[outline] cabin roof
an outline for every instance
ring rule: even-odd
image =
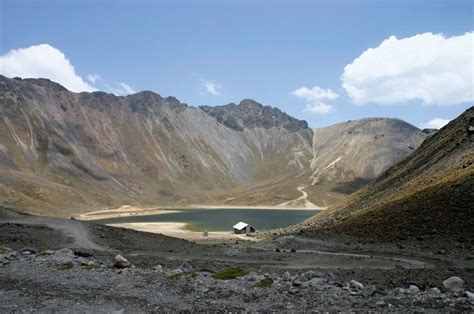
[[[250,224],[248,224],[244,222],[240,222],[233,226],[234,229],[241,230],[247,227]]]

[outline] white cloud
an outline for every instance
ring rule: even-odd
[[[430,121],[427,122],[422,125],[422,128],[429,128],[440,129],[450,122],[451,121],[447,119],[435,118]]]
[[[122,82],[120,83],[119,84],[119,85],[121,88],[124,94],[131,94],[135,93],[135,91],[132,87],[127,84],[123,82]]]
[[[333,106],[330,105],[322,102],[317,102],[319,103],[310,103],[306,105],[305,111],[313,113],[327,113],[333,110]]]
[[[474,84],[473,80],[474,66],[474,31],[460,36],[446,37],[441,34],[424,33],[407,38],[397,39],[394,35],[385,40],[377,48],[369,48],[345,68],[341,78],[344,88],[352,100],[357,104],[377,103],[382,104],[395,104],[408,101],[418,101],[427,105],[453,105],[473,101]]]
[[[206,80],[201,80],[201,83],[203,87],[207,93],[212,95],[217,96],[221,95],[221,92],[217,89],[219,89],[219,85],[214,82],[213,82]]]
[[[135,93],[135,91],[132,87],[125,83],[123,82],[119,82],[121,83],[112,83],[112,85],[107,84],[104,89],[105,91],[113,94],[119,96],[124,96]]]
[[[330,89],[323,89],[317,86],[310,88],[304,86],[295,90],[291,94],[306,101],[306,106],[305,111],[313,113],[327,113],[333,110],[333,106],[324,102],[328,100],[333,100],[338,99],[339,95]]]
[[[89,74],[88,76],[87,74],[87,79],[93,84],[95,85],[97,81],[102,79],[100,75],[96,74]]]
[[[60,84],[70,90],[75,92],[88,91],[93,91],[97,89],[87,83],[79,76],[75,72],[75,70],[71,63],[61,51],[47,44],[38,45],[20,49],[14,49],[5,54],[0,57],[0,73],[8,77],[37,78],[47,78]]]

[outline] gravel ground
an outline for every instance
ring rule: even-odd
[[[41,217],[33,219],[0,222],[0,312],[30,312],[35,311],[84,312],[221,311],[266,311],[289,312],[316,311],[373,311],[396,312],[405,311],[474,312],[474,268],[471,260],[407,248],[402,250],[384,246],[349,244],[336,241],[310,239],[298,236],[289,236],[255,242],[238,241],[233,243],[204,245],[158,235],[67,220],[60,220]],[[212,277],[230,267],[238,267],[240,276],[233,279],[221,280]],[[451,290],[443,285],[443,281],[452,276],[460,276],[464,282],[462,288]],[[115,262],[118,254],[126,259]]]

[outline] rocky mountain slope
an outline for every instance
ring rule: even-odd
[[[240,205],[275,205],[300,199],[304,192],[316,205],[324,205],[354,190],[415,149],[427,135],[407,124],[397,120],[365,120],[313,131],[306,122],[295,119],[277,109],[249,100],[218,107],[191,107],[172,97],[165,97],[146,91],[124,97],[119,97],[101,92],[87,93],[72,93],[58,84],[45,79],[10,79],[0,75],[0,199],[3,205],[42,214],[67,215],[74,212],[126,204],[147,205],[227,204]],[[346,161],[359,157],[361,163],[353,164]],[[364,145],[371,145],[372,150],[363,150]],[[341,137],[340,132],[348,133]]]
[[[474,107],[472,107],[428,139],[410,156],[389,169],[378,179],[351,196],[330,208],[325,212],[311,219],[307,224],[310,230],[331,230],[345,233],[370,241],[384,241],[395,242],[403,240],[425,241],[431,239],[439,248],[445,241],[451,241],[451,245],[464,246],[472,249],[474,236],[473,203],[474,205]]]

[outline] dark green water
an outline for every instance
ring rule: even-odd
[[[140,216],[132,216],[95,220],[94,222],[105,224],[148,222],[178,222],[187,223],[189,228],[196,231],[228,231],[232,230],[232,226],[240,221],[248,223],[255,227],[257,230],[261,230],[286,227],[303,221],[319,212],[316,210],[284,210],[262,209],[183,209],[182,212],[165,214]]]

